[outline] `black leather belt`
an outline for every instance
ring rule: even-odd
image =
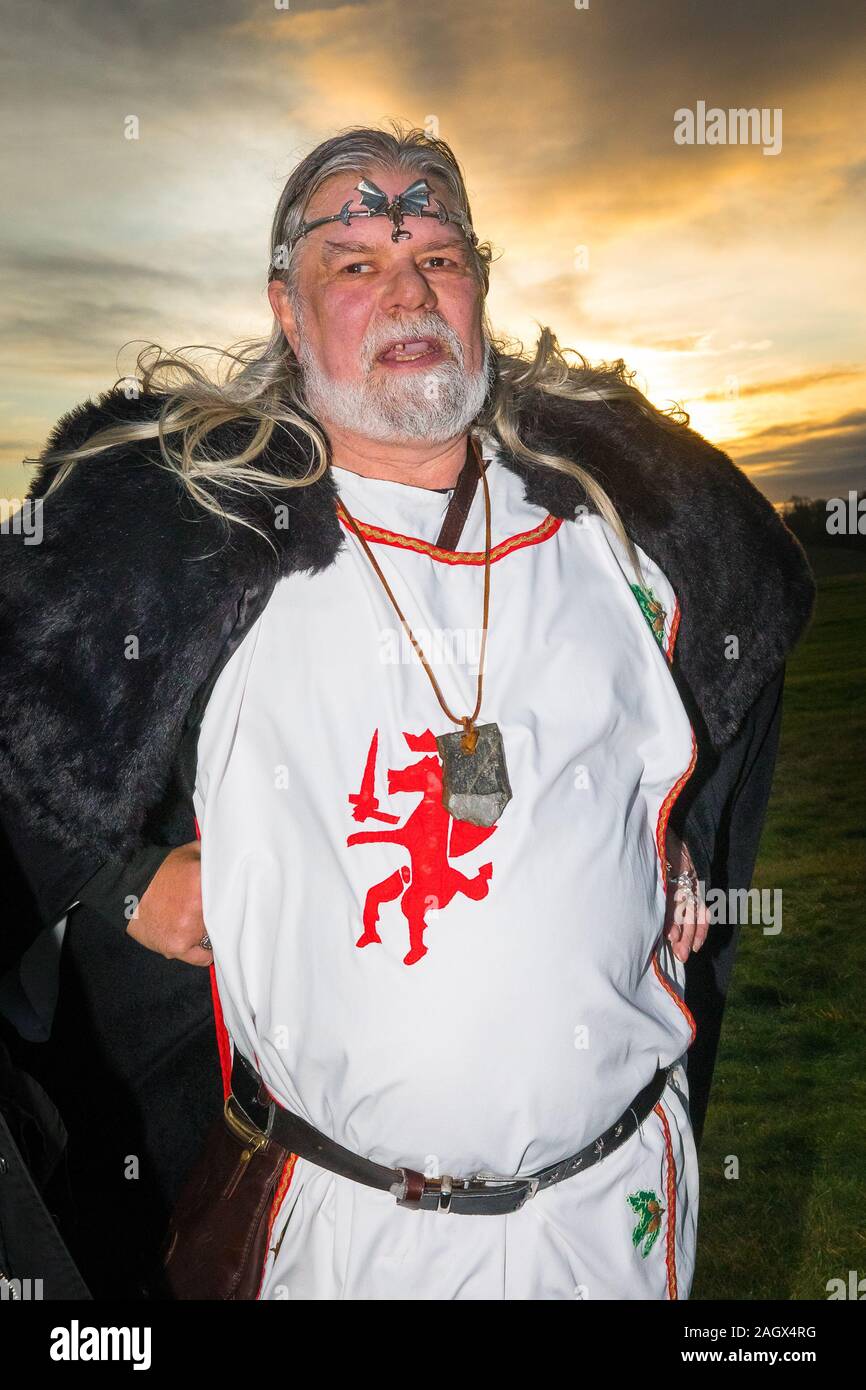
[[[232,1091],[225,1104],[226,1122],[237,1132],[247,1128],[262,1141],[272,1139],[284,1149],[337,1174],[394,1194],[398,1204],[411,1209],[468,1214],[506,1214],[517,1211],[535,1192],[593,1166],[625,1143],[649,1114],[662,1095],[672,1067],[660,1068],[617,1120],[597,1138],[574,1155],[526,1177],[506,1177],[482,1172],[465,1178],[448,1175],[429,1177],[411,1168],[391,1168],[362,1157],[341,1146],[300,1117],[272,1101],[251,1064],[235,1049],[232,1073]]]

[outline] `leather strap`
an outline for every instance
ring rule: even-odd
[[[239,1107],[247,1122],[290,1152],[294,1153],[330,1171],[393,1194],[399,1204],[415,1210],[448,1211],[458,1214],[507,1214],[518,1210],[535,1192],[593,1166],[625,1143],[649,1114],[662,1095],[672,1067],[660,1068],[618,1119],[597,1138],[574,1155],[526,1177],[478,1174],[465,1178],[451,1176],[427,1177],[419,1171],[405,1168],[392,1169],[351,1152],[311,1126],[307,1121],[273,1102],[252,1065],[235,1050],[232,1074],[232,1094],[226,1106]]]
[[[480,478],[478,466],[471,443],[471,439],[467,436],[467,448],[466,459],[459,475],[443,520],[442,527],[435,543],[437,547],[453,551],[457,548]]]

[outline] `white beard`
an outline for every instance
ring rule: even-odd
[[[476,372],[465,372],[463,346],[457,334],[440,319],[432,317],[428,320],[416,320],[406,328],[406,339],[434,335],[445,341],[453,355],[425,371],[394,371],[373,366],[374,357],[364,350],[370,364],[362,381],[340,381],[329,376],[315,359],[298,318],[301,337],[299,360],[303,376],[303,389],[308,407],[315,417],[377,441],[400,442],[422,438],[438,443],[463,435],[479,414],[488,394],[491,345],[485,338],[482,367]],[[393,338],[402,330],[396,325],[388,327],[388,336]]]

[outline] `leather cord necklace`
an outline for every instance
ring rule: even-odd
[[[475,438],[470,436],[469,449],[474,455],[485,495],[485,567],[481,650],[479,660],[475,709],[471,715],[457,716],[449,709],[436,678],[359,526],[341,498],[337,500],[338,510],[346,517],[383,586],[428,676],[442,710],[452,722],[462,725],[463,732],[435,736],[442,765],[442,801],[451,816],[481,826],[493,825],[512,796],[506,765],[501,731],[496,723],[476,725],[481,706],[489,610],[491,553],[491,503],[484,463]],[[470,490],[463,482],[468,469],[465,464],[448,507],[440,534],[459,536],[477,481]]]
[[[479,474],[470,438],[467,442],[466,458],[451,496],[435,546],[439,548],[456,551],[479,481]]]

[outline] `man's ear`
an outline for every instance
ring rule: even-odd
[[[268,283],[267,291],[270,304],[275,317],[282,327],[285,337],[297,357],[300,341],[294,311],[284,282],[278,279],[273,279]]]

